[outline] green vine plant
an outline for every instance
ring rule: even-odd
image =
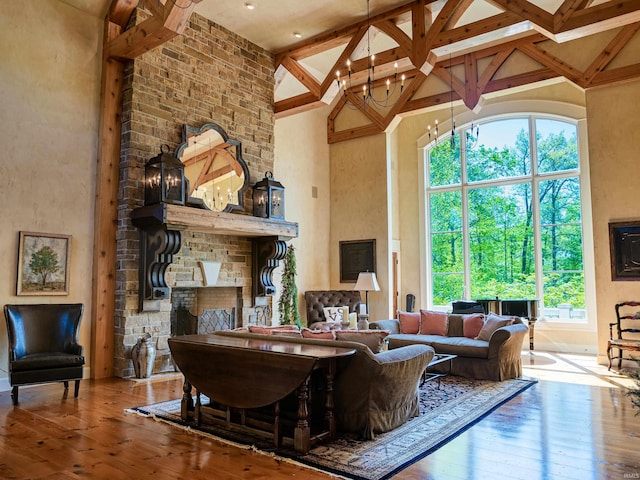
[[[284,269],[281,282],[281,294],[278,303],[281,325],[292,325],[303,326],[300,316],[298,306],[298,289],[295,281],[296,273],[296,267],[295,250],[293,245],[288,246],[286,255],[284,261]]]

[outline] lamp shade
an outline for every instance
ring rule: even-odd
[[[362,291],[380,291],[375,272],[360,272],[355,286],[353,290]]]

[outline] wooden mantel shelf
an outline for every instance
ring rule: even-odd
[[[283,240],[298,237],[298,223],[261,218],[247,215],[219,212],[191,207],[166,204],[157,204],[134,209],[131,215],[133,224],[141,228],[158,227],[163,225],[172,230],[188,230],[226,235],[249,237],[279,237]]]

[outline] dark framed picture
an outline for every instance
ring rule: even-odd
[[[18,266],[17,285],[17,295],[69,295],[69,268],[71,236],[67,235],[26,232],[20,231],[19,236]]]
[[[375,261],[375,239],[368,239],[370,240],[339,241],[340,271],[340,283],[355,283],[360,272],[375,272],[376,268]]]
[[[609,235],[610,241],[611,263],[612,281],[636,280],[640,280],[640,219],[639,221],[619,222],[609,223]]]

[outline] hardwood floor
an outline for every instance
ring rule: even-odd
[[[277,460],[261,454],[243,450],[125,412],[126,408],[180,397],[182,393],[181,376],[175,375],[148,381],[118,380],[82,381],[79,399],[63,398],[61,383],[20,389],[20,406],[12,407],[9,391],[0,393],[0,479],[138,479],[142,478],[171,479],[185,478],[194,479],[328,479],[328,475]],[[596,364],[594,357],[543,353],[525,354],[525,375],[540,379],[539,383],[512,400],[435,452],[396,475],[395,480],[456,479],[613,479],[640,478],[640,420],[621,386],[632,384],[629,380]]]

